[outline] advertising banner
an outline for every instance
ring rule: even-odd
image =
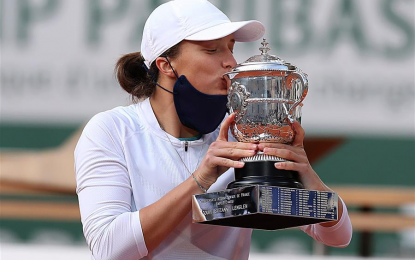
[[[256,19],[264,23],[267,30],[265,36],[271,47],[270,53],[290,62],[302,69],[309,77],[309,93],[304,102],[303,113],[303,123],[309,135],[359,135],[414,136],[415,113],[414,60],[415,33],[414,16],[415,5],[413,0],[372,0],[368,1],[348,0],[288,0],[235,1],[211,1],[233,20]],[[150,12],[163,1],[147,0],[143,1],[121,0],[108,1],[102,0],[2,0],[1,14],[1,124],[25,122],[56,124],[82,124],[96,113],[117,106],[131,104],[131,99],[117,84],[113,71],[117,59],[125,53],[140,51],[142,29]],[[238,64],[253,55],[259,54],[260,41],[252,43],[236,43],[235,54]]]

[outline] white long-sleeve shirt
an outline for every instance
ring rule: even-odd
[[[201,139],[188,142],[179,140],[165,133],[159,126],[148,99],[126,107],[120,107],[98,114],[92,118],[85,128],[75,150],[75,165],[78,195],[84,234],[92,254],[92,259],[155,259],[159,260],[212,259],[248,259],[252,229],[248,229],[197,224],[192,224],[190,212],[156,249],[149,253],[146,247],[139,217],[140,209],[152,204],[189,177],[189,172],[195,170],[212,142],[216,139],[219,129],[212,133],[204,135]],[[317,240],[331,246],[346,246],[350,242],[352,230],[346,207],[344,204],[344,210],[340,222],[332,227],[326,228],[319,225],[312,225],[300,227],[308,234]],[[223,190],[234,178],[233,168],[221,175],[207,192]]]

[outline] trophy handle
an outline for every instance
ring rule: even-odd
[[[235,122],[237,123],[245,116],[247,108],[248,103],[247,100],[250,96],[250,92],[247,91],[245,86],[237,82],[233,82],[229,90],[228,96],[228,100],[227,105],[229,112],[233,112],[236,113]]]
[[[300,95],[301,95],[291,106],[288,112],[288,118],[291,123],[295,122],[294,121],[293,114],[295,108],[303,101],[307,94],[308,90],[308,84],[307,75],[300,71],[296,71],[287,76],[286,85],[288,89],[292,89],[292,88],[294,84],[297,79],[300,80],[302,86],[302,90],[303,90]]]

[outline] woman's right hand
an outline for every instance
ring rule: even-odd
[[[194,174],[202,186],[207,190],[217,179],[217,178],[231,167],[238,168],[244,167],[244,162],[237,161],[241,158],[246,157],[253,156],[256,152],[258,148],[258,144],[237,142],[228,142],[228,132],[231,125],[234,122],[235,114],[233,113],[222,123],[219,134],[215,142],[211,144],[205,156],[200,165]]]

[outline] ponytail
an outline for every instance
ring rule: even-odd
[[[125,91],[131,94],[133,102],[135,102],[141,99],[149,97],[152,95],[155,89],[156,85],[154,81],[158,80],[159,72],[155,62],[152,63],[148,73],[144,67],[144,59],[140,52],[136,52],[134,53],[130,53],[123,56],[117,61],[115,68],[115,74],[120,85]],[[160,56],[166,56],[171,58],[175,58],[179,53],[180,42],[169,49]]]
[[[151,96],[154,91],[155,84],[144,68],[144,59],[139,51],[134,53],[130,53],[123,56],[118,60],[115,67],[115,71],[117,79],[121,87],[127,92],[132,95],[132,100],[135,101],[139,100],[139,99]],[[154,63],[153,63],[150,69],[151,72],[158,75],[158,70]]]

